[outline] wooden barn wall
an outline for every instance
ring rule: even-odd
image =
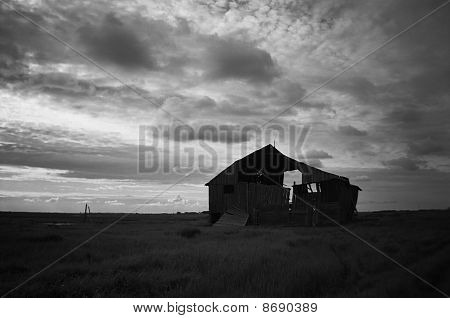
[[[289,188],[281,188],[280,186],[248,183],[248,211],[250,215],[250,222],[253,224],[278,223],[287,218],[289,206]]]
[[[312,167],[308,167],[305,171],[301,171],[302,175],[302,182],[303,184],[315,182],[320,182],[336,178],[337,176],[333,174]]]
[[[293,187],[293,193],[292,207],[291,211],[292,211],[290,218],[291,218],[290,223],[294,224],[305,225],[309,226],[312,225],[312,219],[313,209],[303,201],[299,198],[302,198],[308,202],[314,203],[315,199],[315,193],[300,193],[300,186],[296,186],[298,187]]]
[[[354,211],[355,211],[358,193],[358,192],[357,188],[353,187],[346,186],[342,189],[340,198],[341,218],[341,222],[344,223],[348,222],[352,220]]]
[[[246,183],[241,183],[237,184],[233,184],[234,188],[233,193],[224,193],[225,184],[209,184],[209,209],[211,213],[217,213],[222,214],[229,208],[234,207],[238,207],[246,211],[247,202],[246,199]]]
[[[357,200],[358,192],[357,188],[346,184],[340,181],[341,182],[336,182],[336,187],[332,190],[337,192],[337,200],[332,202],[327,202],[327,195],[330,197],[329,193],[323,193],[319,192],[309,193],[302,192],[302,185],[298,185],[294,187],[294,192],[292,210],[293,218],[300,218],[295,215],[303,215],[303,219],[306,225],[311,225],[312,221],[311,218],[313,209],[301,200],[303,199],[310,203],[335,221],[341,223],[346,223],[352,220],[353,214]],[[317,224],[329,224],[334,223],[326,217],[320,214],[317,218]]]
[[[247,212],[250,216],[250,222],[254,224],[258,223],[258,219],[261,218],[266,222],[274,221],[279,219],[281,214],[287,214],[289,205],[289,189],[277,186],[251,183],[240,183],[234,184],[234,189],[233,193],[224,193],[224,184],[209,184],[209,210],[213,213],[223,214],[228,208],[237,207]]]
[[[240,182],[233,185],[235,190],[231,193],[224,193],[225,184],[209,184],[209,210],[213,213],[222,215],[226,210],[232,208],[238,208],[248,213],[250,217],[250,224],[271,224],[285,222],[295,224],[312,225],[314,220],[315,224],[328,224],[332,223],[329,219],[319,214],[314,216],[313,209],[296,196],[293,196],[292,209],[292,213],[289,214],[289,188],[282,188],[278,186]],[[340,182],[338,184],[338,200],[334,202],[325,202],[321,192],[307,193],[298,193],[299,187],[294,187],[294,192],[302,198],[315,206],[334,220],[340,223],[346,223],[352,220],[354,210],[358,194],[357,188],[349,186]]]
[[[216,185],[233,184],[237,184],[238,182],[238,170],[237,163],[235,162],[211,180],[209,181],[208,185]]]

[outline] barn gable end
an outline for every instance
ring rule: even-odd
[[[268,145],[236,161],[217,175],[206,184],[209,188],[209,207],[211,218],[213,222],[230,211],[244,211],[248,216],[248,224],[268,224],[283,223],[298,219],[300,224],[311,225],[318,223],[313,216],[315,209],[311,208],[311,204],[332,214],[336,220],[342,223],[350,221],[356,207],[357,195],[359,188],[350,184],[348,178],[329,173],[295,160],[286,156],[271,145]],[[292,204],[289,202],[291,189],[283,186],[285,171],[298,170],[302,175],[302,184],[292,186],[293,196]],[[312,185],[316,187],[316,192],[312,192]]]

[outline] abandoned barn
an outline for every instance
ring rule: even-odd
[[[209,209],[212,222],[219,220],[216,224],[267,224],[286,223],[310,226],[332,222],[345,223],[351,221],[356,209],[359,187],[351,184],[348,178],[326,172],[286,156],[270,144],[236,161],[212,179],[205,185],[209,187]],[[301,183],[297,184],[294,182],[292,189],[284,185],[284,172],[296,170],[301,173]]]

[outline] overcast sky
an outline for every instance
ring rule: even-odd
[[[97,63],[103,71],[5,6],[0,4],[0,210],[80,212],[85,201],[89,202],[93,211],[132,211],[181,177],[178,172],[137,173],[137,147],[139,139],[139,125],[175,125],[174,118],[194,127],[202,125],[261,125],[343,69],[441,4],[445,0],[313,1],[59,1],[7,1],[15,8],[57,37]],[[450,167],[449,22],[450,6],[446,6],[277,118],[272,122],[282,126],[310,127],[301,151],[319,168],[345,176],[362,188],[358,208],[363,211],[393,209],[444,208],[450,207]],[[217,153],[217,168],[207,173],[196,172],[148,204],[140,207],[139,212],[203,211],[208,209],[207,188],[203,185],[228,164],[255,149],[255,140],[238,134],[235,138],[214,138],[206,144]],[[171,145],[194,149],[193,160],[204,150],[202,134],[183,140],[171,139]],[[289,155],[288,142],[280,139],[276,147]],[[176,155],[172,150],[163,149],[169,162]],[[104,72],[112,72],[120,81]]]

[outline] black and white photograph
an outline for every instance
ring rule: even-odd
[[[142,314],[167,317],[209,315],[323,316],[371,317],[369,305],[375,307],[373,314],[446,317],[450,312],[450,269],[450,11],[449,0],[113,0],[0,0],[0,297],[0,316],[61,317],[49,305],[73,307],[73,317],[99,315],[126,317]]]

